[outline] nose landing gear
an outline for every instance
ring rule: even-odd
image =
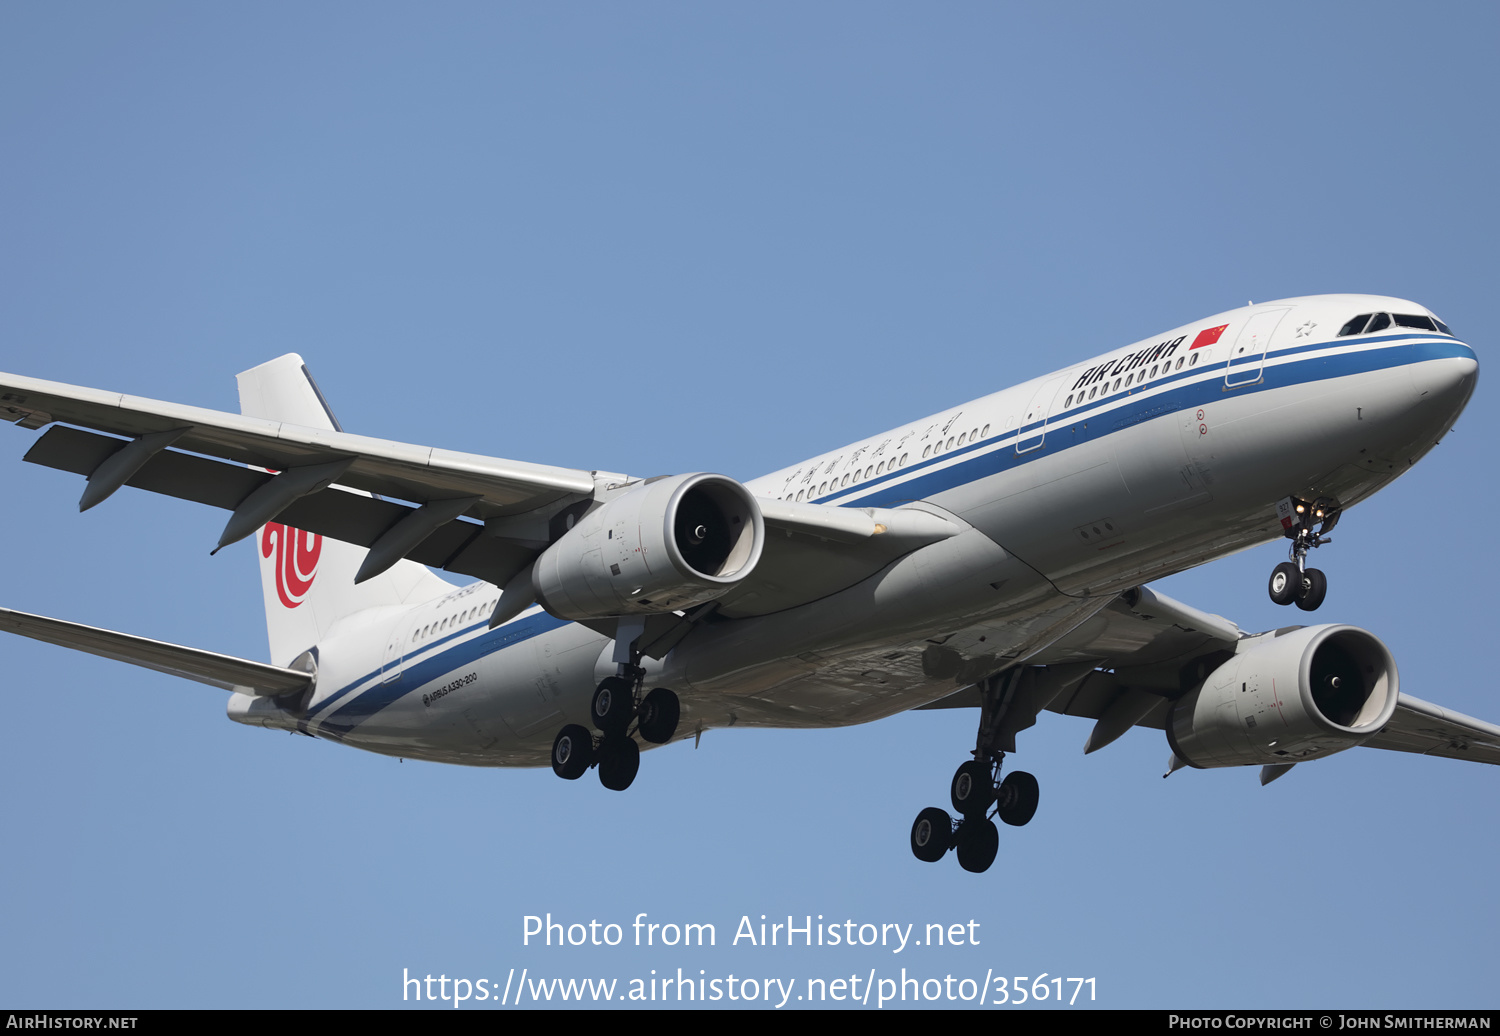
[[[1000,746],[1010,732],[1004,724],[1015,693],[1019,669],[981,682],[981,721],[973,759],[958,766],[950,784],[950,802],[960,817],[956,820],[940,807],[929,807],[919,812],[911,831],[910,842],[913,854],[924,862],[938,862],[950,849],[955,850],[959,864],[966,872],[981,873],[990,867],[998,853],[999,837],[994,818],[1010,826],[1023,826],[1032,819],[1039,801],[1039,784],[1033,775],[1019,770],[999,779],[1005,752]]]
[[[1292,542],[1289,552],[1290,560],[1277,565],[1270,577],[1268,592],[1272,601],[1279,605],[1296,604],[1301,610],[1314,611],[1323,603],[1327,592],[1327,578],[1321,570],[1306,567],[1306,557],[1309,550],[1331,542],[1327,534],[1337,522],[1342,511],[1335,501],[1324,499],[1310,502],[1289,496],[1277,504],[1277,513],[1286,535]]]

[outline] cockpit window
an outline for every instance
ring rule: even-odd
[[[1392,325],[1392,315],[1384,313],[1362,314],[1348,321],[1338,332],[1338,337],[1377,332]],[[1434,330],[1452,336],[1451,330],[1441,321],[1425,315],[1409,314],[1395,314],[1394,319],[1395,326],[1432,331]]]
[[[1340,330],[1337,336],[1341,337],[1355,335],[1361,333],[1370,318],[1371,314],[1366,313],[1355,317],[1346,323]]]
[[[1395,314],[1394,319],[1397,326],[1431,331],[1437,329],[1432,318],[1422,315]]]

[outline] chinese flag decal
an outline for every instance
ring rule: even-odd
[[[1228,324],[1202,330],[1193,341],[1190,347],[1190,351],[1201,347],[1210,346],[1216,343],[1227,328]]]

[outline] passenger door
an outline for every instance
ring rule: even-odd
[[[1226,388],[1234,388],[1259,382],[1262,378],[1264,361],[1269,343],[1279,323],[1291,307],[1280,307],[1255,313],[1241,330],[1231,350],[1226,366],[1225,381]]]

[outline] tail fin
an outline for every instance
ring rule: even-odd
[[[364,609],[417,603],[448,593],[453,587],[416,562],[402,561],[382,574],[355,586],[353,579],[367,553],[366,549],[269,522],[255,536],[266,613],[272,663],[284,666],[322,639],[335,622]],[[342,430],[299,355],[288,354],[237,375],[241,414],[314,428]]]

